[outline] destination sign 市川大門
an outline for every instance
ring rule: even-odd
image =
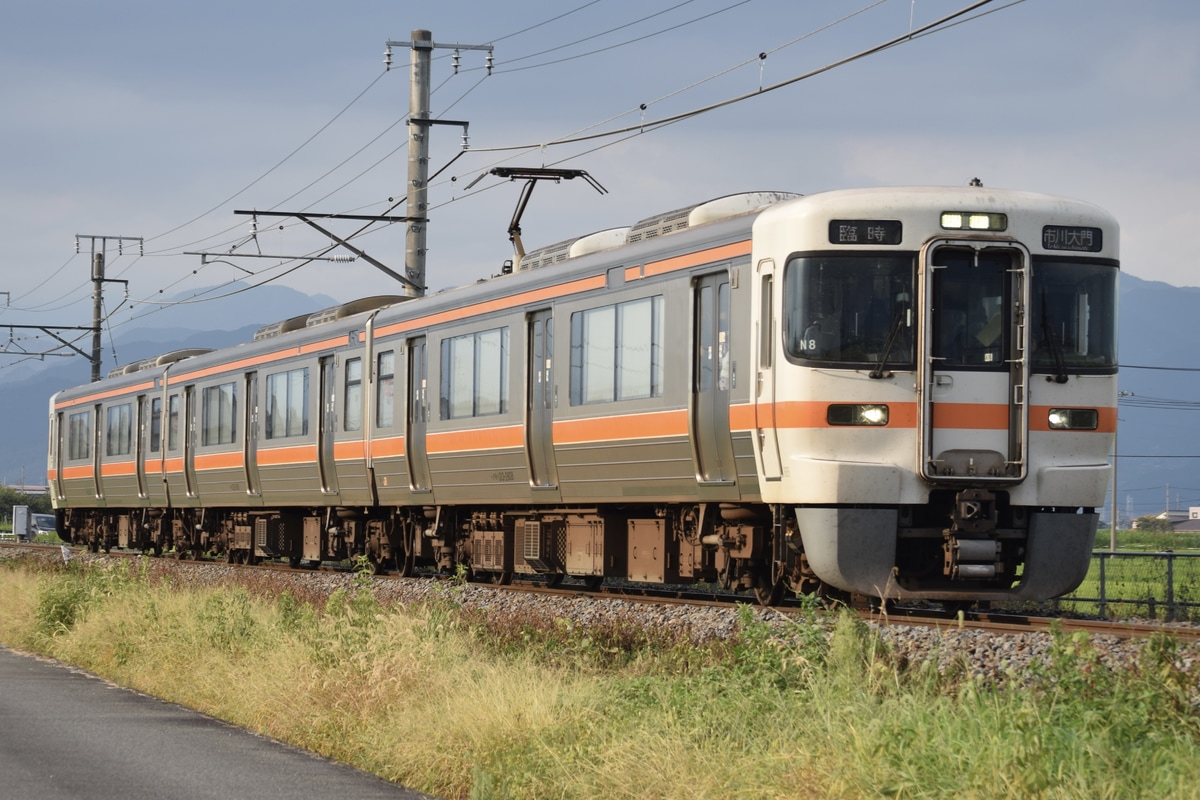
[[[1077,226],[1045,225],[1042,230],[1042,245],[1044,249],[1051,250],[1085,252],[1098,252],[1102,250],[1102,230],[1098,228]]]
[[[902,239],[902,223],[898,220],[831,220],[829,224],[829,240],[831,244],[899,245]]]

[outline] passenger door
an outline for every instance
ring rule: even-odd
[[[408,371],[405,448],[410,480],[410,488],[415,492],[426,492],[431,490],[431,485],[426,444],[426,436],[429,406],[427,384],[427,351],[426,338],[422,336],[408,340]]]
[[[532,312],[528,318],[527,398],[526,446],[531,486],[535,488],[552,488],[558,484],[553,442],[554,385],[553,380],[553,318],[550,309]]]
[[[732,378],[730,327],[730,283],[726,271],[698,278],[694,286],[693,376],[691,406],[691,433],[697,479],[702,483],[733,483],[736,479],[729,421],[729,394]]]
[[[323,493],[336,494],[339,486],[335,462],[335,442],[337,418],[335,360],[334,356],[324,356],[319,359],[319,394],[321,406],[321,423],[318,429],[318,460],[320,479]]]

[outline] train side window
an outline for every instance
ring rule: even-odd
[[[236,435],[236,385],[232,382],[205,388],[202,394],[202,409],[201,444],[205,446],[233,443]]]
[[[395,356],[394,351],[387,351],[379,354],[377,358],[377,393],[376,402],[377,410],[376,426],[380,428],[387,428],[392,426],[394,422],[394,412]]]
[[[308,429],[308,407],[309,379],[308,368],[304,367],[266,376],[266,396],[265,439],[273,439],[307,435]]]
[[[172,394],[168,399],[168,418],[167,447],[169,451],[177,451],[179,447],[180,402],[180,394]]]
[[[572,313],[571,321],[570,403],[576,405],[656,397],[663,395],[663,352],[664,340],[663,299],[661,295]]]
[[[149,451],[153,453],[159,452],[161,447],[162,421],[162,398],[158,397],[151,400],[150,434]]]
[[[69,415],[68,420],[68,460],[78,460],[90,458],[91,454],[90,444],[92,436],[91,431],[92,416],[90,410]]]
[[[497,328],[442,340],[440,394],[441,420],[496,415],[506,413],[508,408],[508,328]]]
[[[106,417],[105,448],[107,456],[129,455],[132,451],[132,403],[125,403],[108,407],[106,411]]]
[[[344,431],[357,431],[361,429],[362,423],[362,358],[352,358],[345,362],[345,379],[344,399],[345,405],[343,417],[344,421]]]

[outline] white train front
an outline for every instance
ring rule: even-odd
[[[64,537],[91,545],[224,554],[233,561],[280,556],[296,563],[368,555],[382,566],[456,568],[502,581],[518,575],[669,582],[714,581],[773,602],[787,589],[962,602],[1052,597],[1078,586],[1088,568],[1115,433],[1118,228],[1111,216],[1089,204],[1057,197],[971,186],[846,190],[806,196],[760,193],[732,196],[532,252],[513,273],[422,299],[361,302],[268,327],[252,343],[220,351],[170,354],[113,371],[105,381],[60,392],[51,401],[50,482]]]

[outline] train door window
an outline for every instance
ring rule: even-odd
[[[162,420],[162,397],[156,397],[151,400],[150,407],[150,431],[149,452],[154,453],[159,452],[161,448]]]
[[[663,389],[663,371],[664,321],[662,296],[655,296],[572,313],[570,380],[571,405],[660,397]]]
[[[201,445],[207,446],[233,443],[236,435],[236,384],[231,382],[205,388],[202,393]]]
[[[1009,253],[987,252],[943,247],[934,254],[933,311],[933,357],[941,363],[942,368],[961,368],[1004,370],[1009,369],[1006,343],[1008,324],[1006,310],[1010,308],[1008,288],[1011,282],[1012,257]]]
[[[129,455],[132,451],[132,403],[125,403],[108,407],[106,411],[106,456],[112,456]]]
[[[265,436],[267,440],[306,435],[308,431],[308,404],[309,381],[308,368],[306,367],[266,376],[265,410]]]
[[[494,415],[506,413],[508,398],[507,374],[508,370],[508,328],[498,328],[442,340],[440,396],[441,419],[453,419]]]
[[[180,394],[169,395],[168,402],[167,443],[167,449],[173,452],[179,450],[180,440],[179,441],[180,419]]]
[[[345,361],[344,414],[344,431],[356,431],[361,430],[362,424],[363,401],[362,388],[362,358],[352,358]]]
[[[377,358],[377,369],[376,426],[380,428],[390,428],[394,422],[395,355],[394,351],[388,351],[379,354]]]
[[[90,443],[92,438],[91,425],[91,410],[68,415],[68,460],[78,460],[90,458],[91,454]]]

